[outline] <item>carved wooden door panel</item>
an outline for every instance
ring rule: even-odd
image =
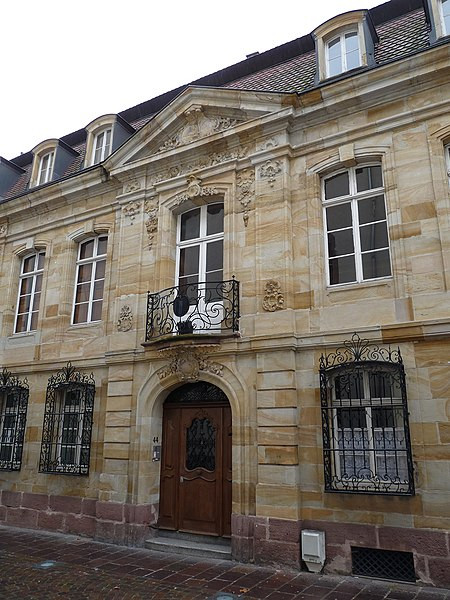
[[[214,408],[198,409],[183,409],[180,423],[181,427],[179,511],[179,530],[210,534],[219,534],[220,527],[222,499],[222,476],[223,472],[222,457],[222,444],[223,430],[221,408]]]
[[[229,406],[203,405],[191,406],[164,406],[163,445],[161,472],[159,527],[163,528],[219,536],[231,534],[231,412]]]

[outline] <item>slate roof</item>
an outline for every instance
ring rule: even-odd
[[[312,88],[315,84],[316,60],[312,35],[308,35],[196,80],[187,85],[200,85],[235,89],[274,92],[295,92],[300,93]],[[400,59],[429,47],[429,29],[421,0],[393,0],[369,10],[380,42],[375,46],[375,59],[378,66],[393,60]],[[188,86],[181,86],[160,96],[119,113],[136,131],[143,127],[152,117],[184,90]],[[66,170],[64,178],[80,171],[83,167],[86,137],[86,130],[82,129],[61,139],[79,153]],[[10,199],[27,191],[31,172],[33,153],[29,152],[11,160],[25,171],[5,195],[4,199]]]

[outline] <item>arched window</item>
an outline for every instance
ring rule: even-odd
[[[320,356],[320,376],[325,482],[325,491],[359,492],[386,494],[414,494],[414,487],[407,405],[405,375],[400,350],[393,351],[369,346],[368,340],[362,340],[355,333],[350,341],[333,353]]]
[[[327,70],[327,75],[331,77],[361,66],[361,54],[359,44],[358,32],[355,30],[342,33],[327,43],[326,48]]]

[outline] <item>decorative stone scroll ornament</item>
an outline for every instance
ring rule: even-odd
[[[236,125],[240,121],[226,117],[219,117],[211,118],[204,115],[202,106],[198,105],[193,105],[183,114],[186,120],[186,124],[167,140],[158,148],[157,153],[172,149],[180,146],[185,145],[204,137],[230,128]]]
[[[136,180],[135,180],[125,184],[124,189],[124,194],[132,193],[132,192],[140,190],[141,186],[140,182]]]
[[[133,222],[140,209],[140,203],[131,201],[123,207],[123,212],[125,216],[129,218],[131,222]]]
[[[148,248],[151,249],[158,229],[158,211],[159,209],[157,204],[150,203],[149,201],[146,201],[144,205],[144,209],[146,216],[145,225],[147,233],[148,239]]]
[[[194,175],[187,176],[187,182],[188,184],[186,192],[177,195],[175,199],[175,205],[180,205],[190,199],[197,197],[209,196],[216,195],[219,193],[217,188],[204,186],[202,184],[201,179]]]
[[[6,235],[7,231],[7,224],[5,223],[1,223],[0,226],[0,237],[2,237]]]
[[[262,306],[265,311],[272,312],[284,309],[284,295],[282,294],[280,285],[278,281],[274,280],[270,280],[266,282],[265,289],[265,295],[262,304]]]
[[[243,209],[243,220],[246,228],[248,224],[250,206],[254,198],[255,188],[254,181],[255,183],[255,173],[253,168],[247,168],[237,173],[236,183],[237,187],[237,198]]]
[[[261,178],[267,178],[270,186],[273,187],[276,180],[276,177],[282,170],[280,161],[276,160],[272,160],[270,159],[263,164],[260,168],[260,174]]]
[[[173,374],[177,376],[182,381],[198,381],[201,371],[211,373],[221,377],[223,376],[223,365],[208,360],[207,356],[216,350],[218,346],[207,345],[205,346],[186,347],[180,348],[181,347],[160,350],[159,353],[162,357],[170,361],[168,365],[158,370],[157,373],[160,380],[162,380]]]
[[[131,330],[132,326],[133,316],[132,311],[130,306],[125,305],[120,309],[119,317],[117,323],[117,329],[122,332],[126,332]]]

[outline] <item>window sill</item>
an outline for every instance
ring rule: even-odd
[[[375,280],[371,280],[360,282],[355,282],[344,284],[340,284],[332,286],[327,286],[326,291],[327,295],[332,293],[345,291],[350,290],[354,290],[364,288],[379,287],[384,286],[389,287],[393,281],[392,276],[387,278],[382,278]]]
[[[100,320],[101,321],[97,321],[85,323],[81,323],[71,324],[68,329],[69,331],[72,330],[88,328],[101,326],[104,322]]]

